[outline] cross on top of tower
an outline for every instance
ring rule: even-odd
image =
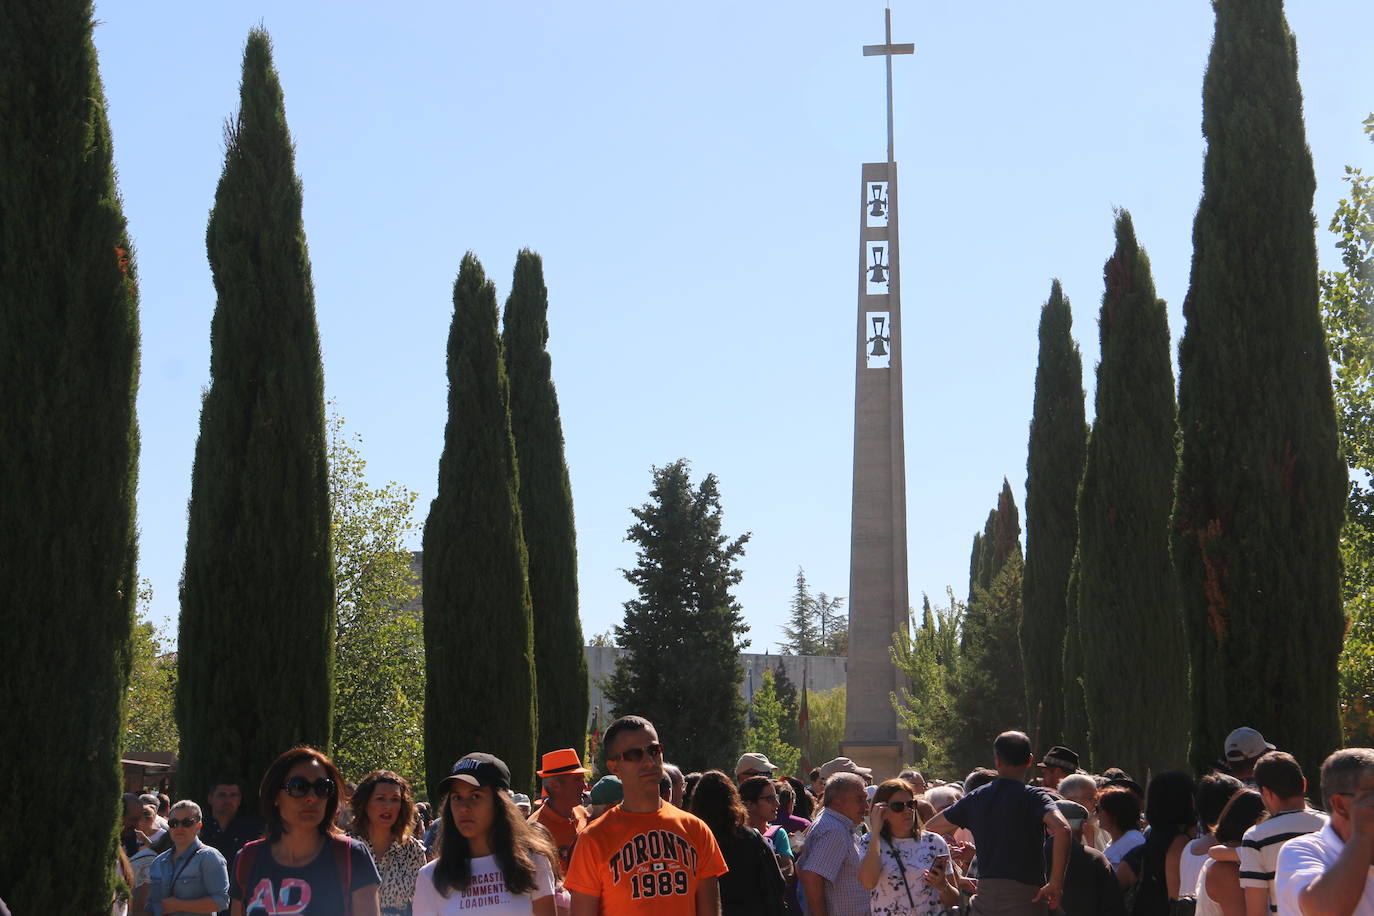
[[[894,162],[893,121],[892,56],[896,54],[914,54],[914,44],[906,43],[894,45],[892,41],[891,18],[891,11],[889,6],[885,11],[885,43],[881,45],[864,45],[863,50],[864,56],[884,56],[886,65],[887,109],[887,144],[888,162]]]

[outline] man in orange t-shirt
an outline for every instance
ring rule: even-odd
[[[530,823],[536,823],[545,828],[553,838],[560,860],[562,873],[566,874],[570,865],[572,850],[588,822],[588,813],[580,804],[586,785],[586,776],[590,771],[582,766],[576,750],[569,748],[546,753],[542,756],[541,769],[537,772],[547,796],[545,804],[528,819]]]
[[[564,885],[572,894],[572,916],[616,916],[651,913],[666,916],[718,916],[720,904],[717,878],[728,870],[712,832],[699,818],[662,801],[659,795],[663,752],[653,725],[639,716],[625,716],[608,726],[604,736],[608,769],[623,782],[624,801],[589,825],[578,840]]]

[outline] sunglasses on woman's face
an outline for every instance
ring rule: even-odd
[[[891,801],[887,803],[887,808],[894,813],[902,814],[909,809],[913,810],[917,809],[914,801],[902,801]]]
[[[171,818],[167,821],[169,828],[174,829],[185,827],[187,828],[192,827],[201,820],[197,817],[189,816],[182,820]]]
[[[326,777],[320,777],[312,782],[300,776],[288,778],[281,787],[291,798],[305,798],[312,789],[317,797],[322,799],[331,797],[335,794],[336,788],[334,781]]]
[[[654,759],[662,759],[663,749],[661,743],[655,742],[644,746],[628,748],[612,759],[622,760],[629,763],[637,763],[641,761],[646,753]]]

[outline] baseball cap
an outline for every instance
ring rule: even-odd
[[[439,785],[439,793],[447,791],[453,782],[460,780],[474,786],[489,787],[510,790],[511,786],[509,769],[504,762],[489,754],[476,752],[467,755],[455,762],[448,776]]]
[[[823,764],[820,769],[821,779],[827,779],[839,773],[850,773],[861,776],[869,776],[872,772],[871,768],[860,767],[847,757],[837,757]]]
[[[1053,746],[1045,755],[1041,762],[1042,767],[1054,767],[1072,772],[1076,771],[1080,765],[1080,759],[1077,753],[1063,746]]]
[[[620,779],[613,775],[606,775],[597,781],[590,790],[589,803],[594,804],[614,804],[620,802],[623,798],[623,787]]]
[[[1268,751],[1277,750],[1274,745],[1267,742],[1261,733],[1254,728],[1246,727],[1240,727],[1231,732],[1225,740],[1225,756],[1228,761],[1246,760],[1256,758]]]
[[[541,759],[541,768],[536,775],[541,778],[566,774],[573,774],[586,775],[591,771],[582,766],[579,755],[574,748],[566,748],[544,754]]]
[[[1055,803],[1059,811],[1070,823],[1070,827],[1077,827],[1086,821],[1088,814],[1087,810],[1081,804],[1067,800],[1061,800]]]
[[[751,771],[770,772],[779,768],[772,764],[765,755],[758,753],[746,753],[739,758],[734,772],[738,774]]]

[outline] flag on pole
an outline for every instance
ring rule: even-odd
[[[809,672],[808,661],[804,658],[803,662],[802,693],[798,722],[798,733],[800,737],[802,746],[801,766],[803,772],[809,774],[812,768],[808,752],[810,744],[809,726],[808,691]]]

